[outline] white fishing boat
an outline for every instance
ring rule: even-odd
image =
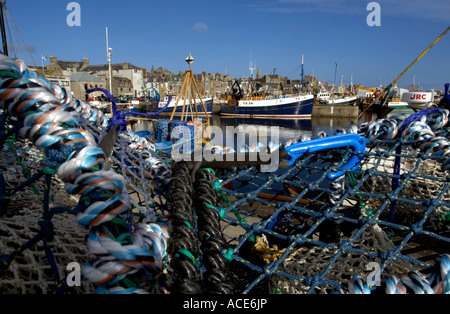
[[[330,105],[352,105],[354,106],[358,100],[358,97],[354,95],[349,95],[347,96],[337,97],[337,98],[333,96],[326,100],[325,103],[325,104]]]
[[[410,108],[409,103],[405,102],[406,101],[401,101],[400,98],[396,98],[391,101],[388,102],[387,106],[388,108],[397,109],[403,109]]]
[[[334,83],[330,94],[328,98],[325,93],[324,96],[324,100],[321,101],[322,104],[329,105],[339,105],[343,106],[346,105],[350,105],[355,106],[359,98],[355,95],[353,95],[353,81],[352,84],[352,91],[347,95],[336,95],[335,90],[336,81],[337,69],[337,62],[336,62]],[[341,80],[341,82],[341,88],[343,85]]]
[[[331,93],[325,90],[322,90],[317,94],[316,99],[317,99],[319,103],[324,103],[331,98]]]
[[[212,113],[213,102],[213,98],[209,97],[195,98],[195,106],[193,100],[189,98],[185,99],[182,97],[180,98],[176,97],[172,97],[168,105],[166,110],[159,114],[162,115],[171,115],[176,104],[177,106],[175,111],[175,115],[179,115],[191,113],[195,114],[197,111],[199,115],[204,115],[205,113],[210,114]],[[158,103],[158,108],[162,108],[166,106],[169,100],[169,96],[167,96]]]

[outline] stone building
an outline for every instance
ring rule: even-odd
[[[233,82],[233,78],[229,74],[225,75],[218,73],[207,73],[204,71],[200,74],[194,75],[199,88],[203,95],[216,98],[224,94],[228,91],[230,87]]]
[[[116,97],[125,96],[129,97],[134,96],[136,97],[142,95],[145,85],[144,79],[146,74],[146,69],[144,68],[138,67],[130,63],[124,62],[123,63],[111,64],[112,88],[112,94]],[[109,90],[109,69],[107,64],[102,65],[90,65],[83,70],[102,79],[106,82],[107,89]]]
[[[142,92],[138,95],[136,89],[134,88],[131,80],[125,77],[112,76],[112,81],[113,95],[119,97],[123,97],[130,98],[134,96],[139,96]]]
[[[104,94],[100,91],[94,92],[89,94],[89,97],[86,93],[86,90],[97,88],[101,88],[106,89],[106,85],[105,81],[97,77],[86,72],[79,72],[70,76],[70,85],[74,98],[78,98],[84,101],[86,101],[90,98],[103,97]]]
[[[54,56],[50,56],[50,63],[46,70],[46,75],[62,76],[69,77],[74,74],[80,72],[84,71],[85,67],[89,67],[89,59],[84,57],[82,61],[71,61],[59,60]]]
[[[46,74],[46,79],[52,83],[52,84],[55,83],[67,89],[67,90],[71,91],[70,76],[60,75],[52,75]]]
[[[173,90],[179,90],[181,87],[181,76],[177,77],[177,75],[162,67],[156,69],[153,65],[151,71],[147,71],[144,79],[145,87],[144,85],[145,95],[152,96],[155,94],[154,89],[158,93],[164,97],[166,94],[172,93],[171,89],[174,85],[178,86]]]
[[[264,90],[265,91],[269,90],[271,93],[276,94],[281,94],[282,92],[282,86],[283,86],[282,82],[283,78],[279,75],[274,74],[276,75],[265,75],[260,78],[256,78],[255,82],[260,84],[260,85]]]
[[[47,78],[51,77],[56,81],[60,82],[65,81],[66,87],[71,88],[70,77],[73,75],[80,72],[85,72],[98,78],[105,84],[105,89],[109,90],[109,70],[107,64],[97,65],[91,65],[88,58],[83,58],[82,61],[73,61],[59,60],[54,56],[50,56],[50,64],[46,67],[45,71]],[[118,97],[123,96],[132,97],[141,95],[145,87],[146,69],[139,67],[127,62],[111,64],[112,75],[112,94]],[[97,84],[89,84],[94,86]]]

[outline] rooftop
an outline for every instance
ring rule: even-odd
[[[70,78],[71,81],[90,82],[104,82],[103,80],[95,76],[85,72],[78,72],[78,73],[71,75]]]
[[[133,69],[143,69],[130,63],[124,62],[123,63],[119,63],[111,64],[111,69],[114,70]],[[101,65],[91,65],[83,69],[83,70],[88,72],[103,71],[108,69],[108,65],[107,64],[103,64]]]
[[[69,68],[80,68],[83,63],[82,62],[72,61],[66,61],[58,60],[57,63],[63,70],[65,70]]]

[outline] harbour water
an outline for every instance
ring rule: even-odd
[[[316,138],[320,132],[325,132],[328,136],[335,134],[336,130],[340,128],[345,128],[352,122],[359,126],[361,123],[377,119],[373,114],[367,113],[360,117],[356,122],[354,117],[311,117],[311,119],[272,119],[266,118],[262,119],[250,118],[231,118],[218,115],[212,115],[210,119],[210,124],[214,126],[218,126],[225,134],[227,127],[231,127],[236,132],[252,132],[252,130],[258,132],[266,132],[270,137],[270,127],[278,127],[280,143],[284,143],[290,140],[295,140],[305,135],[312,139]],[[157,119],[146,120],[140,118],[132,127],[133,131],[148,130],[152,135],[156,134],[155,128]]]

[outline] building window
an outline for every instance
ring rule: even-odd
[[[61,84],[63,86],[69,86],[70,85],[68,81],[62,81]]]

